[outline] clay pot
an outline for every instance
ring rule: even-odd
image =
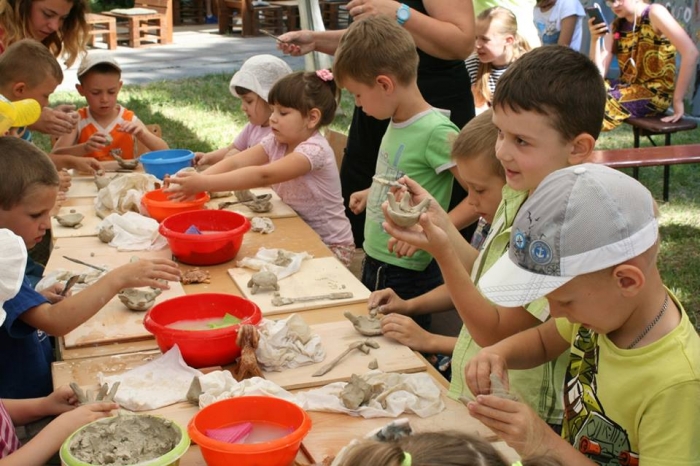
[[[160,295],[162,291],[156,288],[150,288],[146,290],[137,288],[125,288],[118,293],[118,296],[121,302],[129,309],[135,311],[145,311],[149,309],[154,305],[156,297]]]
[[[84,218],[84,214],[74,212],[70,212],[72,213],[62,215],[58,215],[55,217],[58,223],[64,227],[68,227],[79,228],[81,222]]]
[[[387,193],[387,197],[389,204],[387,212],[392,221],[397,225],[403,227],[410,227],[416,224],[421,214],[427,211],[429,207],[430,199],[424,199],[422,202],[415,206],[410,206],[410,200],[411,196],[409,192],[404,192],[400,202],[397,202],[395,197],[391,192]]]

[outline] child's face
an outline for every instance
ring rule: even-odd
[[[362,108],[363,112],[368,115],[381,120],[393,117],[393,108],[387,104],[387,100],[383,88],[378,83],[370,86],[349,78],[344,81],[344,86],[354,97],[356,106]]]
[[[500,26],[497,21],[480,20],[476,22],[476,35],[475,48],[480,62],[485,63],[491,63],[495,65],[504,65],[507,63],[509,47],[514,43],[514,36],[507,34],[502,34],[499,30]]]
[[[477,157],[463,158],[457,158],[457,167],[461,178],[466,182],[469,194],[467,198],[468,203],[475,209],[475,211],[489,223],[492,223],[495,214],[502,197],[502,189],[505,183],[505,179],[500,175],[494,172],[490,162],[487,158],[490,154],[485,154]]]
[[[55,203],[58,192],[58,187],[38,185],[29,189],[22,201],[12,208],[8,210],[4,210],[0,209],[0,227],[9,229],[24,240],[27,249],[30,249],[40,242],[51,226],[50,216],[50,212]]]
[[[253,92],[249,92],[241,96],[241,109],[246,115],[251,124],[261,126],[268,126],[271,112],[270,105],[257,94]]]
[[[55,90],[59,83],[53,76],[47,76],[43,81],[43,82],[33,87],[24,86],[19,88],[15,87],[18,91],[14,92],[13,100],[30,99],[34,99],[39,103],[41,107],[45,107],[49,105],[49,97]]]
[[[101,73],[93,72],[87,74],[83,79],[83,83],[76,85],[76,88],[81,95],[86,98],[90,112],[94,116],[111,116],[116,108],[118,95],[122,85],[119,74],[115,73]]]
[[[275,104],[271,106],[272,112],[269,119],[271,128],[274,135],[278,142],[285,144],[298,144],[300,141],[300,137],[305,140],[309,131],[313,129],[313,125],[309,123],[309,118],[304,116],[297,110]]]
[[[43,41],[44,39],[60,29],[71,10],[73,6],[72,2],[65,0],[33,0],[31,4],[30,11],[28,29],[32,38],[38,41]]]
[[[563,142],[561,136],[552,126],[548,117],[532,111],[524,111],[516,112],[509,108],[498,106],[493,108],[493,122],[499,131],[498,139],[496,145],[496,155],[506,172],[506,180],[509,186],[516,190],[524,190],[532,192],[546,176],[555,171],[567,167],[569,163],[569,157],[573,149],[573,144]]]

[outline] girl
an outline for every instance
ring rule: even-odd
[[[365,440],[352,447],[341,461],[339,466],[362,466],[366,465],[381,466],[429,466],[433,465],[450,466],[511,466],[491,444],[474,436],[454,431],[444,431],[440,432],[425,432],[413,434],[390,441]],[[512,466],[558,466],[562,463],[550,458],[533,458],[513,463]]]
[[[616,16],[609,34],[604,23],[593,25],[593,19],[589,19],[588,23],[591,34],[590,57],[597,65],[604,77],[607,73],[612,57],[616,54],[620,69],[620,79],[609,82],[603,130],[612,130],[629,117],[645,117],[664,113],[673,103],[673,114],[661,119],[667,122],[677,122],[684,114],[684,96],[690,84],[699,53],[692,40],[662,4],[647,4],[638,0],[606,0]],[[680,69],[676,80],[676,52],[681,54]]]
[[[241,190],[270,185],[283,201],[292,207],[346,266],[350,264],[354,250],[354,245],[349,220],[345,217],[338,172],[334,154],[326,139],[319,133],[319,128],[332,123],[337,105],[337,89],[330,70],[320,70],[315,72],[296,72],[277,81],[270,91],[268,99],[272,109],[270,124],[272,132],[258,144],[234,156],[225,159],[201,173],[182,173],[170,179],[169,192],[173,192],[172,200],[181,200],[202,191],[218,191]]]
[[[581,48],[582,26],[582,18],[586,15],[580,0],[538,0],[533,13],[534,23],[541,41],[543,45],[551,45],[556,44],[570,47],[578,52]]]
[[[530,50],[528,42],[518,34],[517,19],[511,11],[502,7],[493,7],[485,10],[478,15],[476,22],[476,41],[475,46],[476,52],[465,61],[470,78],[476,111],[480,113],[490,105],[492,96],[498,80],[508,67],[512,63],[524,53]]]
[[[238,136],[229,146],[206,153],[199,152],[195,154],[195,164],[199,166],[206,166],[215,164],[224,158],[254,146],[272,132],[269,123],[271,111],[268,101],[269,92],[276,81],[292,72],[291,68],[281,59],[272,55],[263,54],[254,56],[245,61],[239,70],[233,76],[230,82],[230,92],[236,97],[241,98],[241,108],[249,121]]]

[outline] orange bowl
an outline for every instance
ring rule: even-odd
[[[163,188],[147,192],[142,196],[141,203],[144,209],[150,217],[160,222],[172,215],[184,212],[203,209],[205,204],[210,200],[209,194],[205,192],[200,193],[192,200],[177,202],[168,200],[169,193],[164,193]]]
[[[257,465],[274,466],[289,466],[293,464],[303,439],[311,428],[311,420],[305,411],[296,405],[283,399],[263,396],[243,396],[215,402],[199,411],[188,424],[188,432],[193,442],[199,445],[203,457],[208,466],[253,466]],[[290,433],[280,438],[266,442],[247,444],[234,444],[215,440],[206,436],[206,430],[225,427],[242,422],[262,422],[292,429]]]

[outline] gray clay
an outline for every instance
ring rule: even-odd
[[[121,168],[131,170],[135,169],[139,163],[139,159],[123,159],[121,156],[121,149],[117,149],[110,151],[110,155],[115,159]]]
[[[149,461],[164,455],[175,448],[181,439],[181,432],[170,420],[150,415],[121,415],[103,419],[86,427],[76,434],[70,445],[70,453],[80,461],[93,465],[131,465]]]
[[[218,192],[210,192],[210,199],[214,199],[228,197],[232,195],[232,191],[220,191]]]
[[[264,213],[268,212],[273,209],[272,203],[268,200],[256,200],[249,202],[245,202],[244,205],[252,211],[258,213]]]
[[[368,369],[373,370],[379,369],[378,368],[378,362],[376,358],[374,358],[369,362],[368,367]]]
[[[491,390],[491,394],[501,398],[513,400],[517,401],[518,400],[516,396],[508,392],[503,384],[501,379],[495,373],[491,373],[490,376]]]
[[[115,235],[113,225],[110,225],[106,227],[101,227],[98,232],[98,239],[104,243],[110,243],[114,237]]]
[[[278,279],[276,275],[272,272],[266,271],[259,271],[252,275],[250,279],[247,284],[247,288],[251,288],[251,294],[255,294],[261,289],[265,289],[279,291]]]
[[[340,397],[341,403],[347,408],[353,410],[357,409],[361,406],[366,404],[370,400],[373,393],[372,385],[370,385],[357,375],[353,374],[350,379],[341,392]]]
[[[143,311],[147,310],[154,305],[156,297],[161,294],[162,290],[155,288],[151,288],[146,290],[135,288],[125,288],[118,293],[118,296],[121,302],[129,309],[135,311]]]
[[[366,336],[375,336],[382,335],[380,319],[369,316],[362,316],[364,315],[357,316],[348,311],[344,312],[345,317],[352,322],[353,326],[356,330],[359,333]]]
[[[412,207],[410,204],[410,198],[411,196],[409,192],[404,192],[401,198],[400,202],[398,202],[392,193],[387,193],[387,198],[389,202],[387,212],[392,221],[399,226],[404,227],[409,227],[415,225],[418,221],[420,215],[428,210],[430,202],[430,199],[426,198],[417,205]]]
[[[62,215],[58,215],[55,217],[58,223],[64,227],[68,227],[79,228],[81,222],[84,218],[84,214],[76,213],[71,213]]]
[[[255,195],[249,190],[240,190],[238,191],[234,191],[234,195],[238,201],[245,202],[249,202],[254,200],[255,199]]]

